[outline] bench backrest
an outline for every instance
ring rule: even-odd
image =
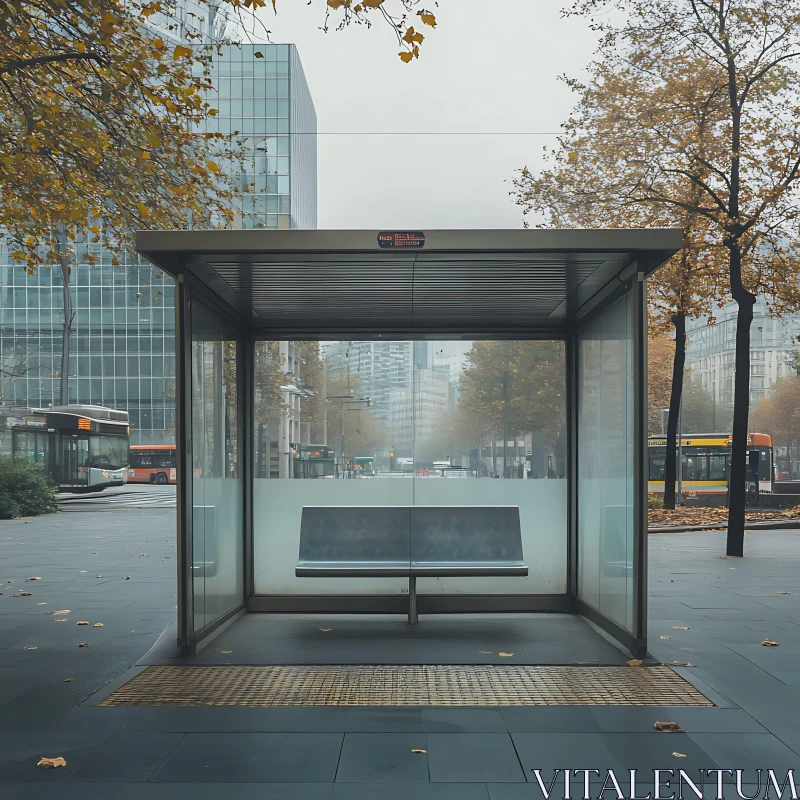
[[[299,562],[360,562],[495,563],[522,562],[523,558],[518,506],[383,506],[309,506],[302,509]]]

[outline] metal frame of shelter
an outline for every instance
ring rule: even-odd
[[[463,339],[544,339],[565,341],[567,429],[567,587],[564,595],[419,595],[419,612],[546,611],[580,614],[639,658],[647,648],[647,329],[646,278],[682,247],[679,229],[594,230],[432,230],[410,237],[377,231],[352,230],[330,231],[138,231],[136,251],[176,279],[176,345],[178,560],[178,643],[185,653],[194,653],[198,643],[242,611],[312,611],[405,613],[403,596],[257,595],[254,590],[253,452],[255,343],[260,340]],[[623,627],[581,596],[579,567],[578,354],[580,333],[586,325],[626,294],[632,298],[633,448],[633,502],[626,513],[633,516],[632,623]],[[192,333],[193,304],[200,302],[237,335],[237,415],[242,512],[243,593],[217,615],[198,626],[193,612]]]

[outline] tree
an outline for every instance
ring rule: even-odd
[[[557,148],[547,154],[551,166],[536,177],[525,167],[514,181],[514,194],[525,215],[535,210],[543,215],[545,223],[557,227],[680,227],[683,232],[683,248],[649,282],[650,329],[653,334],[671,333],[669,361],[671,365],[670,391],[662,403],[669,406],[664,504],[668,509],[675,506],[677,424],[684,385],[687,319],[709,314],[722,293],[723,279],[719,255],[709,240],[707,221],[696,211],[656,204],[635,196],[643,170],[660,151],[663,139],[694,142],[705,155],[716,145],[708,134],[722,117],[722,93],[716,90],[710,73],[678,59],[659,65],[658,81],[647,70],[643,75],[634,57],[627,64],[604,58],[590,64],[588,81],[565,80],[578,96],[577,106],[566,123]],[[663,176],[661,190],[688,203],[696,202],[699,189],[684,175]]]
[[[690,213],[705,221],[713,244],[725,248],[729,288],[738,306],[735,365],[733,434],[730,481],[731,485],[727,548],[728,555],[743,556],[745,493],[736,489],[745,483],[749,393],[749,334],[756,294],[765,282],[780,285],[792,305],[798,301],[798,244],[793,232],[800,217],[797,188],[800,177],[800,76],[792,63],[800,54],[800,12],[796,0],[575,0],[570,13],[593,18],[593,25],[603,33],[599,58],[615,70],[633,66],[645,86],[664,88],[674,64],[695,65],[711,78],[709,86],[715,97],[725,97],[724,116],[716,120],[702,140],[671,135],[671,127],[647,134],[642,145],[654,144],[630,188],[629,201]],[[697,192],[695,200],[673,190],[676,180],[688,180]],[[621,23],[615,15],[592,16],[601,10],[622,11]],[[634,163],[639,155],[620,153],[622,159]]]
[[[397,56],[405,63],[409,63],[414,59],[419,57],[420,46],[426,37],[408,23],[416,16],[422,26],[436,27],[436,16],[427,9],[417,8],[420,0],[397,0],[393,3],[385,0],[325,0],[325,17],[322,30],[327,32],[333,27],[338,31],[352,24],[356,24],[371,27],[372,18],[376,16],[392,30],[401,49]],[[252,6],[264,5],[263,0],[252,0]],[[272,0],[273,9],[277,15],[277,1]]]
[[[800,441],[800,375],[791,375],[778,380],[774,386],[770,396],[760,401],[752,411],[752,428],[757,431],[767,433],[772,436],[774,445],[780,444],[788,448],[797,446]]]
[[[455,427],[463,431],[472,431],[472,442],[477,446],[489,435],[495,443],[499,437],[503,443],[503,474],[508,475],[507,442],[534,433],[541,433],[546,446],[555,448],[562,434],[565,418],[565,357],[562,343],[553,341],[476,341],[468,353],[460,383],[461,395],[457,413],[465,420]]]
[[[681,394],[682,411],[681,416],[681,434],[705,433],[730,430],[730,408],[716,403],[713,394],[703,387],[699,379],[693,375],[690,368],[685,368],[681,380],[683,387]],[[649,394],[648,427],[649,435],[663,435],[663,410],[668,408],[673,386],[674,360],[675,345],[671,338],[663,335],[657,335],[650,338],[648,346],[648,374]]]

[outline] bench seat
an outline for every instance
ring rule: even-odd
[[[459,577],[528,576],[528,568],[523,560],[518,506],[481,506],[467,507],[445,506],[308,506],[302,510],[299,557],[295,571],[296,577],[400,577],[409,579],[409,622],[416,622],[416,579],[422,577]]]

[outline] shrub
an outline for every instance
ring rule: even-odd
[[[656,510],[664,508],[663,498],[657,495],[652,495],[648,495],[648,509]]]
[[[11,519],[23,516],[32,516],[56,512],[58,508],[55,490],[48,476],[40,466],[9,456],[0,456],[0,519]]]

